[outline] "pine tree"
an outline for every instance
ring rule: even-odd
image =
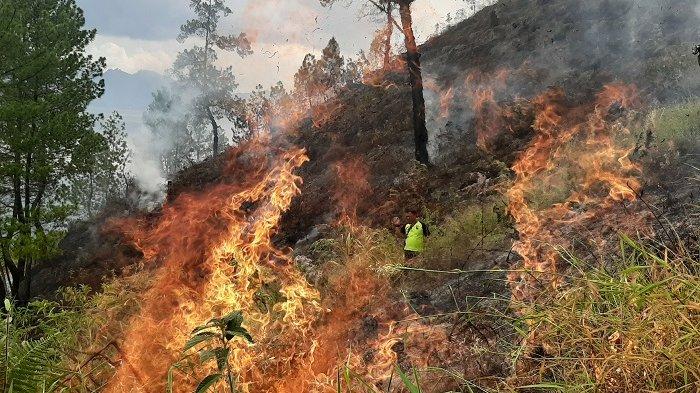
[[[104,148],[103,139],[94,129],[96,117],[86,111],[88,104],[103,94],[104,84],[101,78],[106,61],[86,54],[85,47],[95,38],[95,30],[84,30],[84,16],[73,0],[5,0],[0,3],[0,25],[4,27],[0,34],[0,71],[3,75],[0,79],[0,198],[2,205],[0,212],[0,251],[4,267],[0,273],[3,293],[13,296],[22,304],[30,298],[30,279],[34,262],[51,254],[54,250],[69,213],[70,191],[71,182],[88,171],[94,154]]]
[[[174,74],[184,86],[197,89],[198,95],[193,101],[194,121],[210,123],[212,137],[212,153],[218,155],[222,133],[219,123],[224,119],[238,123],[245,115],[240,104],[234,94],[237,85],[232,67],[220,68],[216,65],[218,58],[217,50],[234,52],[243,57],[252,53],[251,46],[245,34],[233,35],[220,35],[219,30],[219,21],[232,14],[232,10],[226,6],[224,0],[191,0],[190,7],[194,10],[196,17],[186,22],[181,28],[181,32],[178,38],[182,42],[193,37],[200,39],[200,45],[196,45],[179,53],[173,68]]]

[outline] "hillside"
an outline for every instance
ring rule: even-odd
[[[127,357],[160,378],[168,371],[149,353],[186,334],[169,326],[175,316],[204,319],[208,310],[236,304],[257,329],[256,346],[235,353],[245,389],[264,391],[331,391],[343,371],[347,385],[371,384],[373,391],[391,391],[396,369],[423,368],[424,391],[507,391],[526,385],[587,391],[582,386],[610,392],[697,386],[697,377],[683,367],[664,369],[659,344],[674,342],[680,365],[691,364],[695,335],[684,332],[697,321],[697,310],[677,326],[662,317],[684,312],[673,296],[692,299],[697,279],[698,203],[700,69],[692,51],[700,17],[694,12],[696,1],[641,1],[501,0],[422,45],[432,168],[413,162],[410,88],[396,58],[397,70],[348,87],[287,129],[278,128],[269,141],[252,141],[181,172],[171,184],[164,207],[148,214],[121,208],[97,231],[91,224],[74,228],[65,255],[81,255],[81,266],[90,266],[93,280],[101,269],[132,275],[131,262],[146,263],[138,272],[151,276],[149,285],[126,288],[146,295],[132,327],[120,326]],[[433,228],[428,251],[418,260],[404,261],[390,221],[409,206],[420,207],[423,219]],[[50,272],[70,269],[72,258],[57,258],[36,276],[39,290],[83,281]],[[136,382],[124,366],[106,388],[112,392]],[[667,326],[648,337],[634,326]],[[669,284],[672,295],[653,291]],[[567,354],[579,361],[573,366],[566,363]],[[620,314],[632,322],[614,323]],[[559,336],[558,321],[569,330]],[[647,351],[638,356],[636,342]]]

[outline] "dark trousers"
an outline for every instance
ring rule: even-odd
[[[412,259],[417,257],[419,254],[418,252],[412,251],[404,250],[404,256],[406,260]]]

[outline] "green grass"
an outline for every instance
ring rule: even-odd
[[[649,117],[655,136],[659,142],[664,142],[672,141],[682,148],[688,143],[697,145],[700,134],[700,101],[693,101],[674,106],[655,109],[650,113]]]

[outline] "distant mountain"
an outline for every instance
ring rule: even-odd
[[[100,99],[93,102],[89,108],[91,112],[108,114],[114,111],[119,112],[125,119],[128,130],[140,128],[142,121],[142,115],[152,99],[152,92],[171,83],[171,79],[164,75],[151,71],[144,70],[131,74],[118,69],[110,69],[105,72],[103,77],[105,81],[105,94]]]

